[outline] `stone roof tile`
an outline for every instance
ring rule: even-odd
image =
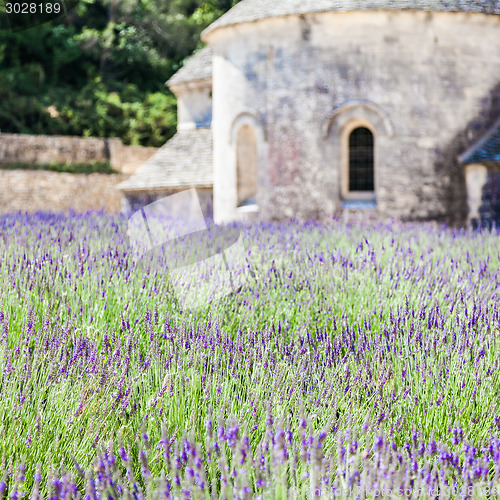
[[[133,191],[190,187],[212,187],[213,183],[212,152],[212,130],[208,128],[203,128],[180,130],[152,157],[139,168],[137,172],[128,179],[117,186],[121,191]]]
[[[204,30],[202,37],[218,28],[273,17],[289,15],[297,15],[316,12],[329,11],[340,11],[338,12],[369,10],[411,10],[483,13],[490,14],[500,14],[500,0],[242,0],[226,13]]]
[[[498,119],[494,126],[475,144],[459,157],[459,161],[463,163],[495,163],[500,162],[500,119]]]
[[[207,46],[187,59],[184,64],[166,83],[168,85],[176,84],[193,81],[203,80],[212,77],[212,49]]]

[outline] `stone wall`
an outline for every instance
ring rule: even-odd
[[[110,213],[119,213],[122,207],[122,194],[114,187],[120,182],[126,179],[128,175],[120,174],[111,175],[105,174],[79,174],[59,173],[47,171],[5,170],[0,170],[0,213],[6,213],[16,211],[28,212],[39,211],[66,212],[71,209],[78,212],[85,212],[91,210],[103,210]]]
[[[119,139],[108,139],[10,134],[0,134],[0,213],[15,211],[67,211],[71,209],[80,212],[91,210],[102,210],[112,213],[121,212],[123,201],[123,195],[115,186],[126,179],[157,151],[157,148],[123,145]],[[74,174],[45,171],[13,170],[1,170],[1,164],[22,162],[41,164],[54,162],[63,163],[84,163],[96,161],[103,162],[108,161],[119,174]]]
[[[136,146],[129,146],[123,145],[119,139],[109,139],[110,147],[110,163],[112,168],[122,173],[131,175],[135,173],[137,169],[157,152],[159,148]]]
[[[153,155],[159,148],[123,145],[120,139],[85,138],[68,136],[50,136],[19,134],[6,134],[0,133],[0,169],[2,164],[17,163],[47,164],[52,162],[73,164],[95,162],[104,162],[109,161],[112,167],[120,172],[130,174],[134,173],[138,167]]]
[[[467,216],[467,198],[464,172],[456,158],[479,138],[500,114],[499,60],[500,16],[479,14],[377,11],[373,12],[329,12],[262,20],[217,30],[206,37],[213,50],[214,205],[216,221],[238,218],[234,128],[241,125],[243,115],[254,121],[264,142],[260,147],[258,204],[263,218],[316,217],[336,215],[342,210],[342,136],[357,118],[370,123],[375,132],[375,189],[378,212],[403,219],[433,219],[455,224],[463,224]]]
[[[212,99],[211,95],[212,85],[211,79],[195,82],[187,82],[182,84],[178,84],[172,87],[176,94],[177,99],[178,121],[178,129],[189,128],[209,127],[211,125],[212,113]]]
[[[500,228],[500,165],[483,165],[471,164],[466,166],[466,180],[467,184],[469,213],[468,222],[471,227],[476,228]]]

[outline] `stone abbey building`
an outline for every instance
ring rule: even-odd
[[[211,210],[217,223],[256,216],[265,220],[291,218],[324,218],[352,210],[409,220],[436,220],[456,225],[500,222],[500,0],[243,0],[205,30],[201,36],[208,46],[197,53],[167,83],[178,98],[178,133],[131,178],[121,185],[129,210],[189,186],[199,189],[207,212]]]

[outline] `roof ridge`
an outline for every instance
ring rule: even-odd
[[[187,82],[204,80],[212,77],[212,47],[206,46],[187,57],[184,61],[183,66],[164,83],[169,86]]]
[[[233,7],[203,31],[201,36],[204,41],[207,35],[217,29],[237,24],[256,21],[268,18],[319,12],[334,11],[340,12],[370,10],[412,10],[479,13],[500,15],[500,0],[371,0],[242,0]]]

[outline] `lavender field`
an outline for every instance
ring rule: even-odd
[[[126,236],[126,220],[97,214],[76,215],[19,214],[0,217],[0,498],[154,499],[159,498],[492,498],[500,491],[500,311],[499,240],[496,234],[441,229],[419,225],[346,226],[335,220],[324,225],[291,223],[240,228],[246,243],[249,280],[231,294],[196,311],[181,309],[168,269],[145,259],[136,263]]]

